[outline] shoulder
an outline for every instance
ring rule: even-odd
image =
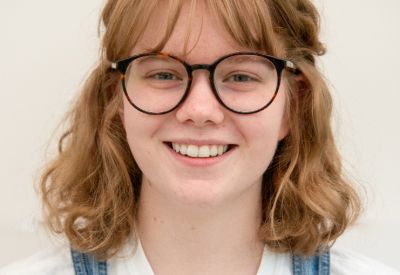
[[[27,258],[12,263],[0,268],[0,275],[73,275],[74,271],[70,252],[69,247],[49,247]]]
[[[400,275],[400,272],[380,262],[357,253],[335,246],[330,251],[330,275]],[[293,261],[291,253],[278,253],[270,251],[267,248],[262,260],[258,274],[273,274],[290,275],[292,274],[292,268]]]
[[[389,275],[400,275],[400,272],[380,262],[357,253],[341,248],[333,247],[330,252],[331,256],[330,259],[331,271],[331,275],[378,275],[382,274]]]

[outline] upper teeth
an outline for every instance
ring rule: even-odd
[[[191,145],[172,143],[172,146],[174,150],[178,153],[192,157],[197,157],[201,158],[214,157],[218,155],[222,155],[224,153],[228,150],[228,145],[205,145],[199,146],[195,145]]]

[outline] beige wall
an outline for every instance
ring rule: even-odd
[[[32,184],[44,162],[47,141],[68,104],[97,56],[97,17],[103,1],[86,0],[60,1],[45,0],[35,1],[0,1],[0,123],[1,127],[0,158],[0,265],[30,254],[49,243],[44,234],[40,233],[39,206]],[[399,0],[368,0],[336,1],[319,0],[318,5],[322,11],[323,27],[323,37],[328,46],[328,53],[321,61],[321,65],[332,85],[336,104],[335,127],[340,149],[343,153],[346,165],[354,179],[368,190],[369,196],[367,213],[355,228],[348,232],[337,244],[363,253],[400,269],[396,250],[400,243],[396,233],[400,231],[400,184],[397,173],[400,169],[400,124],[400,64],[400,19],[398,15],[400,4]]]

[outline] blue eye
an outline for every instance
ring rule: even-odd
[[[179,78],[175,75],[171,73],[163,72],[159,73],[157,73],[153,75],[154,79],[161,80],[178,80]]]
[[[236,82],[247,82],[253,80],[252,78],[247,75],[241,74],[237,74],[232,76],[228,79],[231,79]]]
[[[225,78],[224,82],[228,82],[240,84],[238,83],[247,83],[256,81],[256,79],[255,78],[250,76],[251,75],[238,73],[237,74],[233,74]]]

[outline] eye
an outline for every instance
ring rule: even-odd
[[[242,82],[247,82],[252,80],[254,79],[249,76],[244,74],[237,74],[230,76],[227,80],[227,81]]]
[[[169,72],[159,72],[148,76],[148,78],[158,80],[181,80],[181,78],[174,74]]]
[[[241,83],[246,83],[256,81],[258,80],[256,78],[249,75],[250,74],[242,73],[234,73],[225,78],[224,82]]]

